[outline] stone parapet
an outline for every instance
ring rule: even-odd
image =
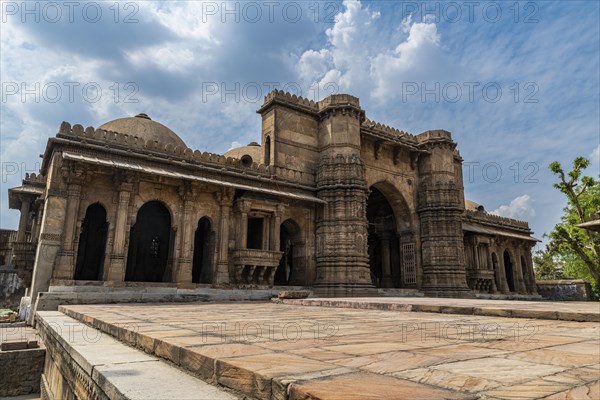
[[[591,286],[588,281],[579,279],[566,279],[562,280],[537,280],[537,285],[538,293],[546,299],[554,301],[588,301],[592,300],[592,295]]]
[[[505,227],[518,230],[527,233],[531,233],[528,223],[525,221],[509,218],[483,212],[471,210],[465,210],[465,220],[472,220],[482,224]]]
[[[194,164],[209,165],[246,175],[253,175],[271,178],[275,177],[280,180],[304,184],[314,184],[314,174],[279,166],[275,167],[258,163],[244,164],[240,159],[207,152],[203,152],[185,147],[157,141],[147,140],[135,136],[88,127],[84,129],[82,125],[76,124],[72,126],[67,122],[63,122],[60,127],[57,138],[77,141],[86,144],[94,144],[146,155],[152,155],[159,158]]]
[[[270,106],[277,103],[302,111],[310,113],[316,113],[319,109],[319,105],[315,101],[280,90],[275,89],[266,95],[264,99],[263,104],[257,112],[261,113]]]

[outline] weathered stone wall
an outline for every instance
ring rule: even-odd
[[[41,348],[29,349],[9,351],[0,351],[0,397],[23,395],[40,392],[40,378],[44,365],[45,353],[45,349]]]
[[[11,268],[4,268],[0,267],[0,308],[7,308],[15,310],[18,309],[21,297],[25,295],[25,288],[22,281],[15,270]]]
[[[544,281],[537,281],[537,288],[540,295],[549,300],[558,301],[588,301],[592,300],[591,287],[590,283],[584,280],[546,280]]]
[[[167,266],[162,280],[183,289],[195,288],[198,283],[224,287],[241,283],[236,274],[245,271],[262,278],[277,270],[291,271],[286,284],[336,289],[327,295],[349,295],[344,287],[372,290],[377,277],[373,271],[385,268],[388,286],[394,276],[400,286],[422,289],[430,294],[444,296],[469,296],[472,290],[508,293],[502,255],[506,250],[511,257],[510,291],[522,294],[535,292],[530,248],[515,240],[531,234],[527,223],[465,212],[461,159],[449,131],[428,131],[416,136],[366,119],[358,99],[349,95],[333,95],[317,102],[274,90],[258,111],[263,118],[260,156],[249,166],[240,160],[130,135],[63,123],[57,136],[49,141],[39,180],[46,190],[33,191],[44,198],[34,202],[39,209],[32,232],[37,251],[31,295],[34,305],[38,293],[46,291],[52,282],[74,280],[79,251],[79,245],[88,242],[82,234],[88,208],[98,202],[106,211],[104,266],[96,275],[105,282],[119,283],[132,278],[126,276],[129,253],[131,231],[144,204],[157,200],[169,210],[171,232],[162,236],[169,243]],[[464,221],[506,230],[511,241],[474,241],[467,244],[469,272],[465,267]],[[370,195],[379,191],[388,203],[395,226],[382,232],[381,243],[374,239],[374,212],[367,216]],[[264,224],[261,253],[246,251],[249,233],[248,219],[263,218]],[[198,238],[202,241],[202,279],[193,278],[195,236],[200,218],[204,218]],[[274,260],[281,250],[281,225],[288,245],[280,268]],[[268,264],[255,266],[261,257]],[[274,283],[265,278],[262,284]]]

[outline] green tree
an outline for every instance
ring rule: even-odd
[[[536,251],[533,255],[533,261],[535,268],[535,275],[537,280],[553,280],[565,278],[563,271],[564,263],[552,250],[547,244],[545,249]]]
[[[590,160],[578,156],[574,161],[572,170],[566,174],[559,162],[550,163],[549,169],[559,178],[559,182],[553,185],[567,196],[567,205],[564,209],[564,213],[560,221],[548,236],[550,240],[548,247],[550,253],[564,261],[563,274],[581,278],[591,278],[593,286],[598,288],[600,284],[600,233],[592,232],[578,227],[575,225],[598,218],[596,213],[600,206],[600,182],[589,176],[585,176],[581,173],[589,166]]]

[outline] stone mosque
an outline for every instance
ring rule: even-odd
[[[376,296],[389,289],[413,289],[429,296],[470,297],[480,294],[537,295],[531,253],[536,241],[527,223],[486,213],[482,206],[464,199],[462,160],[449,131],[431,130],[415,135],[369,120],[356,97],[343,94],[330,96],[318,102],[275,90],[267,95],[257,112],[262,118],[261,140],[220,155],[191,150],[175,132],[144,114],[110,121],[96,128],[62,122],[57,134],[47,141],[39,174],[28,174],[19,187],[9,189],[9,206],[22,212],[14,249],[15,264],[25,278],[33,303],[40,293],[52,291],[52,286],[136,286],[169,285],[187,289],[212,288],[217,290],[301,287],[312,290],[316,296]]]

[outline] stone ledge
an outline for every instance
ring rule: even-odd
[[[128,344],[164,359],[208,382],[217,383],[252,398],[265,399],[287,399],[287,386],[305,374],[302,363],[306,359],[296,356],[290,356],[248,344],[242,344],[225,348],[218,343],[206,343],[203,338],[198,338],[196,346],[181,341],[176,337],[163,337],[165,331],[140,333],[133,324],[114,324],[90,316],[76,310],[69,306],[60,306],[59,310],[68,318],[72,317],[101,332],[106,333]],[[340,373],[338,366],[324,362],[319,365],[310,364],[312,368],[321,368],[323,376],[328,376],[328,372],[334,375]],[[258,363],[263,363],[266,357],[275,364],[269,371],[255,371],[254,366]],[[179,329],[174,329],[173,335],[184,333]]]
[[[232,394],[193,377],[161,361],[157,358],[131,348],[97,330],[59,312],[53,311],[41,311],[36,316],[40,333],[48,347],[52,362],[46,368],[43,381],[44,391],[52,391],[53,387],[67,386],[67,392],[74,394],[95,394],[102,398],[136,399],[161,398],[196,399],[199,394],[212,399],[232,400],[238,398]],[[64,392],[54,393],[47,397],[61,398]],[[52,379],[60,381],[53,385]]]
[[[550,320],[558,320],[584,322],[600,322],[600,312],[574,311],[553,310],[553,303],[545,302],[526,302],[528,306],[522,306],[523,302],[517,307],[511,307],[510,301],[494,304],[494,300],[475,300],[461,299],[464,305],[446,305],[444,299],[422,298],[426,302],[421,302],[417,299],[402,298],[366,299],[326,299],[280,299],[283,304],[293,305],[310,306],[332,307],[389,311],[405,311],[485,316]],[[431,300],[436,300],[440,303],[432,303]],[[590,303],[592,306],[597,303]],[[540,303],[544,308],[540,307]]]
[[[278,294],[278,298],[281,299],[301,299],[308,298],[312,292],[308,291],[297,291],[287,290],[285,291],[280,291]]]

